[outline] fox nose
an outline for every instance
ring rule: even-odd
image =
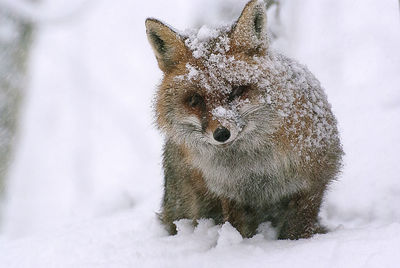
[[[231,136],[230,132],[227,128],[223,127],[219,127],[214,131],[213,135],[214,139],[219,142],[223,142],[227,141],[230,137]]]

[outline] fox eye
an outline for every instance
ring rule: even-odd
[[[246,85],[242,85],[240,86],[235,86],[233,87],[231,92],[228,98],[229,101],[231,101],[238,97],[242,96],[245,93],[250,89],[250,86]]]
[[[203,97],[197,93],[193,93],[195,94],[190,95],[186,100],[187,105],[192,108],[202,107],[204,103]]]

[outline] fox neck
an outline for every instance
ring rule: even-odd
[[[259,148],[248,150],[235,146],[223,148],[192,149],[190,162],[193,166],[202,172],[205,181],[209,190],[218,196],[256,207],[268,203],[273,203],[285,196],[289,195],[307,187],[307,181],[299,177],[296,171],[296,159],[289,156],[276,155],[276,150],[269,145],[264,145]]]

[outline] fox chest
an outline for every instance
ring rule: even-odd
[[[218,196],[255,206],[267,203],[274,203],[283,197],[305,188],[307,184],[305,180],[297,176],[295,172],[290,172],[279,159],[275,159],[269,155],[257,155],[257,157],[236,153],[231,155],[198,155],[191,160],[194,167],[201,171],[205,182],[209,190]]]

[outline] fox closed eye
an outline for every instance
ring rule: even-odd
[[[204,106],[204,100],[202,96],[197,93],[193,93],[186,97],[185,102],[190,108],[203,108]]]
[[[250,88],[250,86],[248,85],[242,85],[240,86],[235,86],[233,87],[231,92],[228,98],[228,101],[233,101],[234,99],[239,97],[245,94]]]

